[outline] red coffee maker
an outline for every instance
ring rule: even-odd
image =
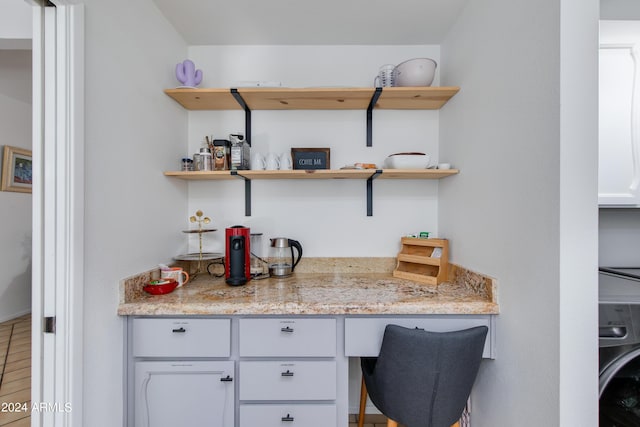
[[[226,283],[233,286],[244,285],[251,278],[250,271],[250,228],[238,225],[226,229],[225,236],[225,271]]]

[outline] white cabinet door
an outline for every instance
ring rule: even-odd
[[[640,206],[640,63],[640,35],[633,36],[617,23],[607,22],[601,26],[601,41],[599,59],[599,188],[599,206]]]
[[[175,361],[170,362],[160,361],[141,361],[135,363],[135,427],[166,427],[187,426],[210,427],[234,427],[234,388],[233,381],[229,381],[234,375],[234,361],[187,361],[183,362]]]

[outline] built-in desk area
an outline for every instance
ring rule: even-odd
[[[484,358],[495,358],[494,318],[498,313],[495,281],[453,265],[449,280],[437,287],[395,278],[389,273],[338,272],[334,273],[298,273],[283,279],[252,280],[246,286],[228,287],[223,279],[202,275],[170,294],[159,296],[146,295],[141,289],[154,273],[150,272],[122,281],[122,298],[118,313],[127,317],[128,391],[127,410],[129,426],[197,425],[205,421],[210,425],[224,427],[281,426],[283,421],[306,427],[348,426],[348,417],[358,402],[350,402],[349,389],[358,384],[359,372],[349,369],[349,359],[361,356],[377,356],[385,326],[390,323],[436,331],[463,329],[479,325],[489,326]]]

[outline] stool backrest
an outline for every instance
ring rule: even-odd
[[[395,325],[387,325],[385,331],[379,356],[373,363],[373,372],[367,372],[366,361],[363,360],[363,373],[372,402],[388,417],[408,427],[448,427],[460,418],[479,369],[488,328],[483,326],[453,332],[432,332],[419,329],[410,329]]]

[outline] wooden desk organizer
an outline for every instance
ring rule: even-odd
[[[448,268],[448,239],[427,239],[404,237],[401,240],[402,248],[397,257],[397,264],[396,268],[393,272],[393,276],[400,278],[427,284],[437,285],[447,280]],[[436,248],[441,248],[441,255],[438,257],[431,257]]]

